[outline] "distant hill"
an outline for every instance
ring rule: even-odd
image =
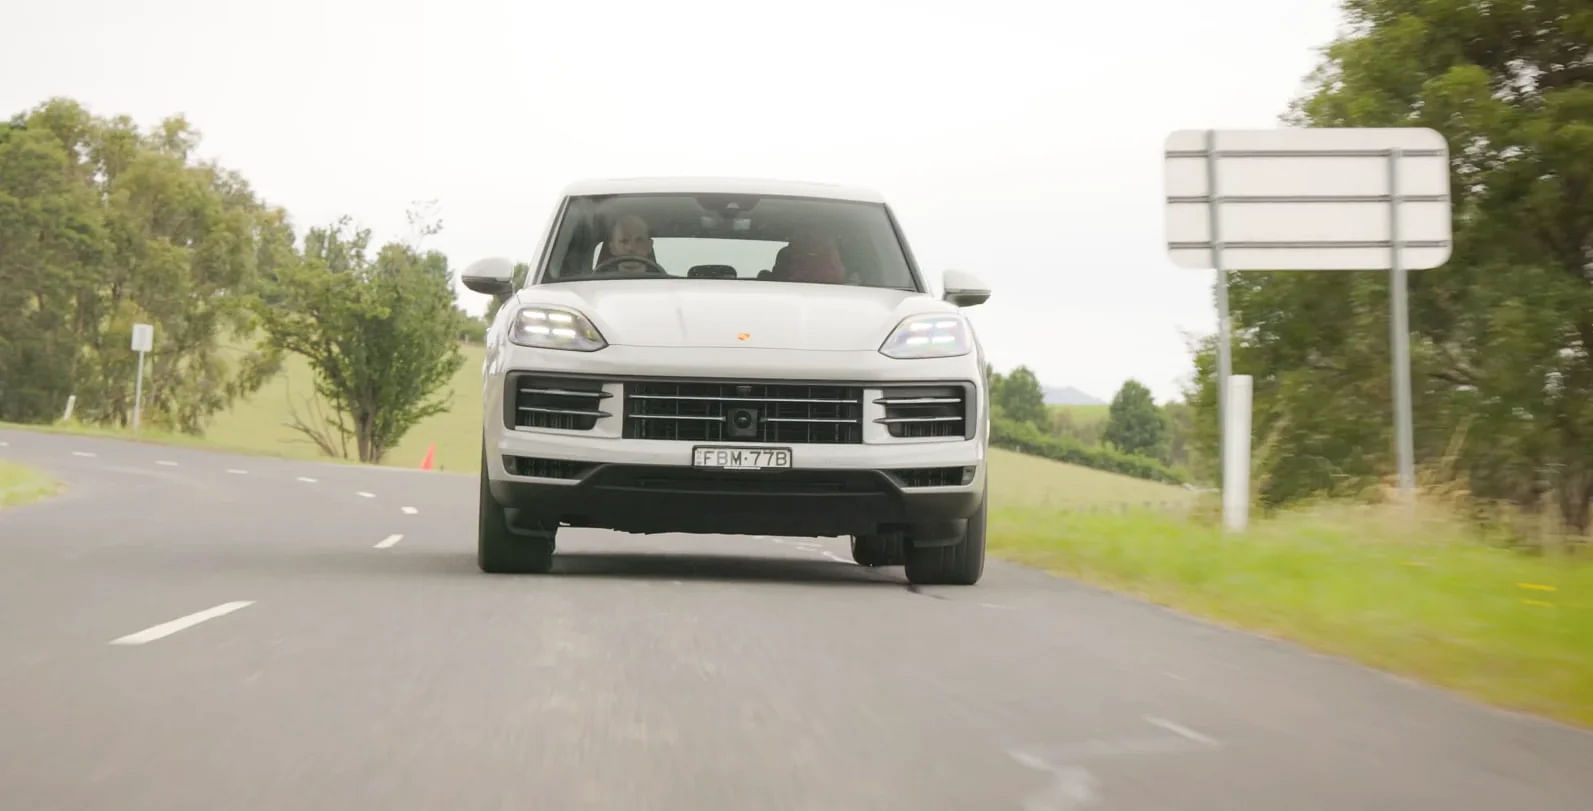
[[[1107,405],[1108,403],[1070,386],[1050,387],[1044,389],[1045,403],[1051,405]]]

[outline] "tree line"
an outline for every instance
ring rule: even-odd
[[[368,230],[352,230],[347,218],[296,235],[286,211],[264,202],[240,173],[197,156],[200,134],[180,115],[143,130],[126,116],[98,117],[71,99],[53,98],[0,124],[0,420],[30,423],[55,421],[71,396],[77,420],[125,427],[132,411],[136,357],[129,347],[134,323],[152,323],[157,339],[147,357],[141,414],[146,425],[198,435],[214,415],[259,389],[280,367],[284,350],[304,354],[317,374],[315,411],[294,421],[328,453],[377,462],[411,424],[441,407],[440,388],[461,362],[459,340],[480,339],[481,322],[456,307],[447,257],[412,242],[392,242],[371,250]],[[441,223],[418,222],[420,237],[435,234]]]
[[[1102,422],[1077,420],[1068,408],[1047,406],[1042,386],[1031,370],[1021,365],[1004,375],[987,366],[985,373],[990,392],[992,444],[1009,449],[1102,470],[1168,483],[1183,483],[1191,480],[1191,411],[1185,403],[1173,401],[1157,407],[1149,389],[1135,379],[1127,380],[1115,395]]]
[[[1347,32],[1328,48],[1307,92],[1291,105],[1285,122],[1303,126],[1429,126],[1446,137],[1451,155],[1454,248],[1447,266],[1411,273],[1409,291],[1415,448],[1421,479],[1490,502],[1546,513],[1578,533],[1587,531],[1593,490],[1593,6],[1585,0],[1502,0],[1485,4],[1455,0],[1346,0]],[[1374,496],[1387,486],[1394,469],[1387,273],[1230,273],[1230,305],[1234,326],[1233,370],[1254,377],[1255,479],[1263,505],[1278,506],[1312,496]],[[1205,475],[1214,475],[1218,434],[1214,339],[1198,345],[1195,383],[1188,393]]]

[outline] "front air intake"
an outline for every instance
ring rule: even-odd
[[[601,381],[573,378],[562,378],[528,374],[517,374],[509,377],[506,384],[512,397],[506,404],[513,413],[506,414],[507,427],[586,431],[592,430],[599,420],[612,416],[606,408],[606,402],[612,395],[603,391]]]
[[[883,406],[884,416],[874,421],[886,426],[891,436],[898,438],[932,438],[968,436],[968,388],[959,385],[888,388],[874,403]]]

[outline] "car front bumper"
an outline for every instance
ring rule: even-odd
[[[976,363],[970,357],[908,362],[890,360],[876,353],[790,352],[763,350],[696,352],[615,347],[593,354],[513,350],[513,357],[489,362],[483,395],[488,485],[494,499],[509,510],[510,520],[528,528],[548,522],[642,533],[667,532],[817,536],[861,535],[907,528],[917,538],[952,537],[984,501],[988,420],[983,415],[984,389]],[[640,368],[657,377],[699,377],[710,368],[715,378],[756,381],[835,380],[862,389],[862,440],[846,443],[684,441],[626,436],[626,382]],[[584,377],[603,381],[605,417],[588,430],[553,430],[515,425],[506,415],[516,401],[505,380],[519,374]],[[968,385],[968,430],[964,435],[916,439],[894,436],[875,420],[886,412],[875,402],[881,387],[922,381]],[[692,467],[693,449],[700,446],[775,447],[790,449],[790,468],[755,470],[719,470]]]

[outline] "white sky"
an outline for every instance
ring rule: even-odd
[[[1001,0],[795,0],[783,3],[586,2],[355,0],[223,4],[214,0],[57,0],[9,5],[0,35],[0,115],[10,116],[55,95],[74,97],[99,115],[129,114],[145,126],[180,111],[201,131],[203,152],[244,173],[270,202],[287,207],[299,231],[347,212],[385,238],[400,238],[411,202],[434,199],[445,229],[428,244],[447,252],[457,269],[487,254],[527,258],[563,185],[581,177],[700,174],[775,177],[873,186],[892,200],[921,266],[934,278],[951,266],[980,273],[995,291],[989,304],[968,311],[999,370],[1027,363],[1047,386],[1073,385],[1105,400],[1129,376],[1143,381],[1163,402],[1192,369],[1182,333],[1215,331],[1210,272],[1175,269],[1163,247],[1161,149],[1167,132],[1182,128],[1273,127],[1339,24],[1335,0],[1155,0],[1129,5]],[[479,312],[482,297],[460,290],[467,308]]]

